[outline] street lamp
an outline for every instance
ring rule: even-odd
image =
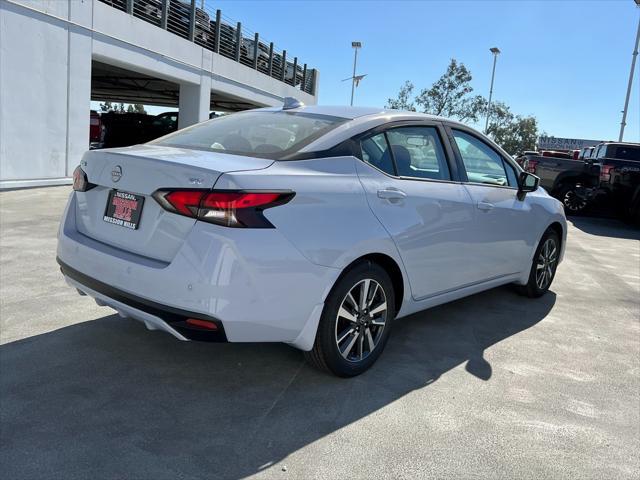
[[[355,89],[356,85],[362,78],[356,80],[356,69],[358,49],[362,47],[361,42],[357,41],[353,41],[352,46],[354,49],[354,62],[352,79],[352,83],[351,98],[350,105],[353,106],[354,94]]]
[[[484,132],[487,133],[489,120],[491,111],[491,105],[493,89],[495,73],[496,63],[498,55],[501,53],[498,47],[494,47],[489,50],[493,54],[494,58],[493,63],[493,67],[491,80],[490,91],[487,109],[487,114]]]
[[[638,48],[640,40],[640,18],[639,18],[637,31],[634,49],[632,53],[632,57],[631,68],[630,72],[629,77],[622,118],[620,131],[619,136],[619,142],[623,142],[624,129],[625,131],[627,113],[633,81],[636,60],[638,53]],[[637,6],[640,7],[640,0],[634,0]]]

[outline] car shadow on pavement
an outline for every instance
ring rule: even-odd
[[[239,479],[275,465],[295,451],[381,409],[414,390],[424,388],[455,367],[464,364],[469,373],[487,382],[492,376],[492,367],[482,356],[490,346],[531,327],[546,317],[557,298],[552,292],[537,300],[520,297],[505,286],[397,321],[384,354],[370,371],[354,379],[339,379],[307,366],[300,351],[281,344],[216,344],[180,342],[161,332],[149,332],[139,323],[113,315],[3,345],[0,350],[1,467],[5,478],[190,478],[195,477]]]
[[[611,218],[577,217],[573,216],[568,219],[575,227],[584,232],[593,235],[624,239],[640,240],[640,226],[636,226],[625,223],[618,219]]]

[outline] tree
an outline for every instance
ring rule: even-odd
[[[456,59],[451,59],[446,71],[429,89],[423,89],[416,97],[412,98],[414,86],[410,81],[406,81],[396,98],[388,100],[387,107],[416,111],[415,104],[420,106],[422,112],[457,119],[461,121],[477,121],[486,103],[483,97],[470,95],[473,90],[471,86],[472,75],[463,63],[458,63]]]
[[[411,111],[416,111],[415,105],[412,99],[412,95],[414,87],[413,83],[407,80],[401,88],[396,99],[389,98],[385,107],[393,109]]]
[[[506,151],[511,154],[515,154],[520,153],[526,150],[535,150],[535,146],[538,134],[537,118],[530,116],[524,117],[520,115],[513,114],[508,106],[502,102],[495,102],[491,107],[491,114],[487,134]]]
[[[485,118],[489,102],[482,96],[472,94],[473,90],[471,85],[472,77],[471,73],[464,64],[451,59],[445,72],[430,88],[422,90],[417,96],[413,97],[414,85],[411,81],[406,81],[400,90],[396,98],[389,98],[386,107],[390,108],[416,111],[416,105],[420,107],[422,112],[456,119],[462,122],[475,123]],[[534,149],[537,136],[537,121],[535,117],[531,116],[524,117],[511,112],[509,107],[504,102],[494,102],[491,106],[490,122],[487,133],[500,145],[510,153],[518,153],[527,149]]]

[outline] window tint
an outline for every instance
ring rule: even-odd
[[[475,137],[461,131],[453,130],[453,134],[465,168],[469,182],[495,185],[516,187],[517,184],[515,172],[507,163],[506,167],[510,170],[509,175],[505,169],[505,163],[500,154],[499,154],[488,145]]]
[[[398,176],[429,179],[450,180],[450,173],[442,145],[435,127],[402,127],[388,130],[387,137],[392,150]]]
[[[365,139],[361,141],[361,145],[363,160],[390,175],[395,175],[395,172],[392,159],[389,151],[387,142],[384,133],[382,133]]]
[[[614,158],[620,159],[640,161],[640,147],[631,145],[627,145],[623,146],[617,146],[616,151]]]
[[[249,111],[219,117],[176,132],[151,143],[163,145],[218,151],[227,153],[279,159],[296,152],[301,148],[347,120],[343,118],[323,115],[279,111]]]

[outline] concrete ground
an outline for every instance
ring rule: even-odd
[[[244,478],[305,479],[318,478],[551,478],[640,478],[640,232],[613,220],[574,219],[570,228],[567,253],[550,293],[537,301],[519,297],[509,288],[499,288],[398,321],[384,355],[371,371],[350,381],[319,373],[305,364],[301,352],[279,344],[209,344],[178,341],[164,333],[147,331],[141,323],[120,318],[65,286],[55,262],[55,234],[69,187],[0,192],[0,286],[1,290],[0,373],[0,471],[5,479],[134,478],[139,479]]]

